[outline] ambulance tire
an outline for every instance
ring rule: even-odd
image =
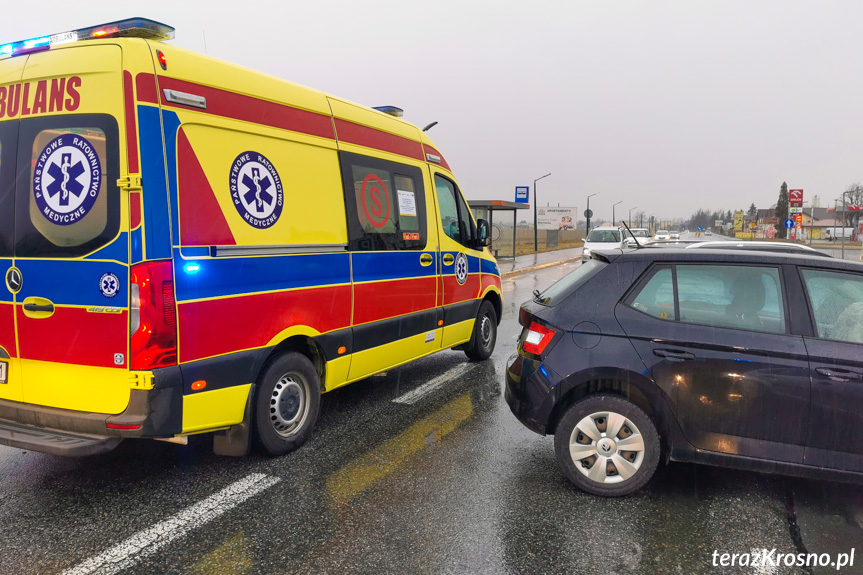
[[[259,449],[270,455],[283,455],[300,447],[309,437],[314,427],[320,411],[320,386],[319,377],[313,364],[306,356],[295,352],[288,352],[276,358],[265,370],[259,381],[255,409],[255,442]]]
[[[495,309],[491,301],[485,300],[481,305],[475,322],[473,336],[470,345],[465,349],[465,353],[470,360],[479,361],[483,361],[489,358],[493,352],[495,347],[498,323]]]

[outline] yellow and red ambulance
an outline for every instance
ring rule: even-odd
[[[489,251],[488,222],[474,219],[447,162],[424,132],[395,116],[398,108],[373,109],[163,43],[174,36],[173,28],[147,19],[132,19],[0,46],[0,264],[6,283],[0,290],[0,444],[58,454],[79,455],[109,451],[125,438],[150,438],[183,443],[190,434],[213,432],[217,454],[245,455],[253,439],[268,454],[286,453],[306,441],[317,419],[321,393],[443,349],[462,348],[471,360],[486,360],[493,350],[502,306],[499,269]]]

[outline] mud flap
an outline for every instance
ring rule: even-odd
[[[213,448],[215,455],[226,456],[241,457],[249,454],[251,450],[251,429],[253,413],[253,406],[256,390],[256,384],[252,384],[250,388],[244,412],[243,421],[225,430],[214,433]]]

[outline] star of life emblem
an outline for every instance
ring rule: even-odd
[[[462,253],[459,253],[456,258],[455,263],[455,273],[457,281],[461,285],[465,284],[468,276],[468,261],[466,255]]]
[[[232,199],[239,214],[249,225],[259,229],[265,229],[274,225],[281,215],[284,201],[282,183],[278,173],[272,163],[260,153],[249,151],[241,154],[232,162],[229,181]]]
[[[99,286],[100,290],[103,296],[108,297],[113,297],[119,292],[120,284],[118,277],[112,273],[105,273],[100,277]]]
[[[87,215],[95,203],[100,192],[102,173],[101,162],[94,146],[85,138],[76,134],[65,134],[55,138],[45,146],[37,158],[33,173],[33,192],[36,205],[43,216],[52,223],[59,225],[68,225],[78,222]]]

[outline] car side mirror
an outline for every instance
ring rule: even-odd
[[[491,245],[491,237],[489,224],[487,220],[483,219],[477,219],[477,237],[475,241],[475,248],[480,249]]]

